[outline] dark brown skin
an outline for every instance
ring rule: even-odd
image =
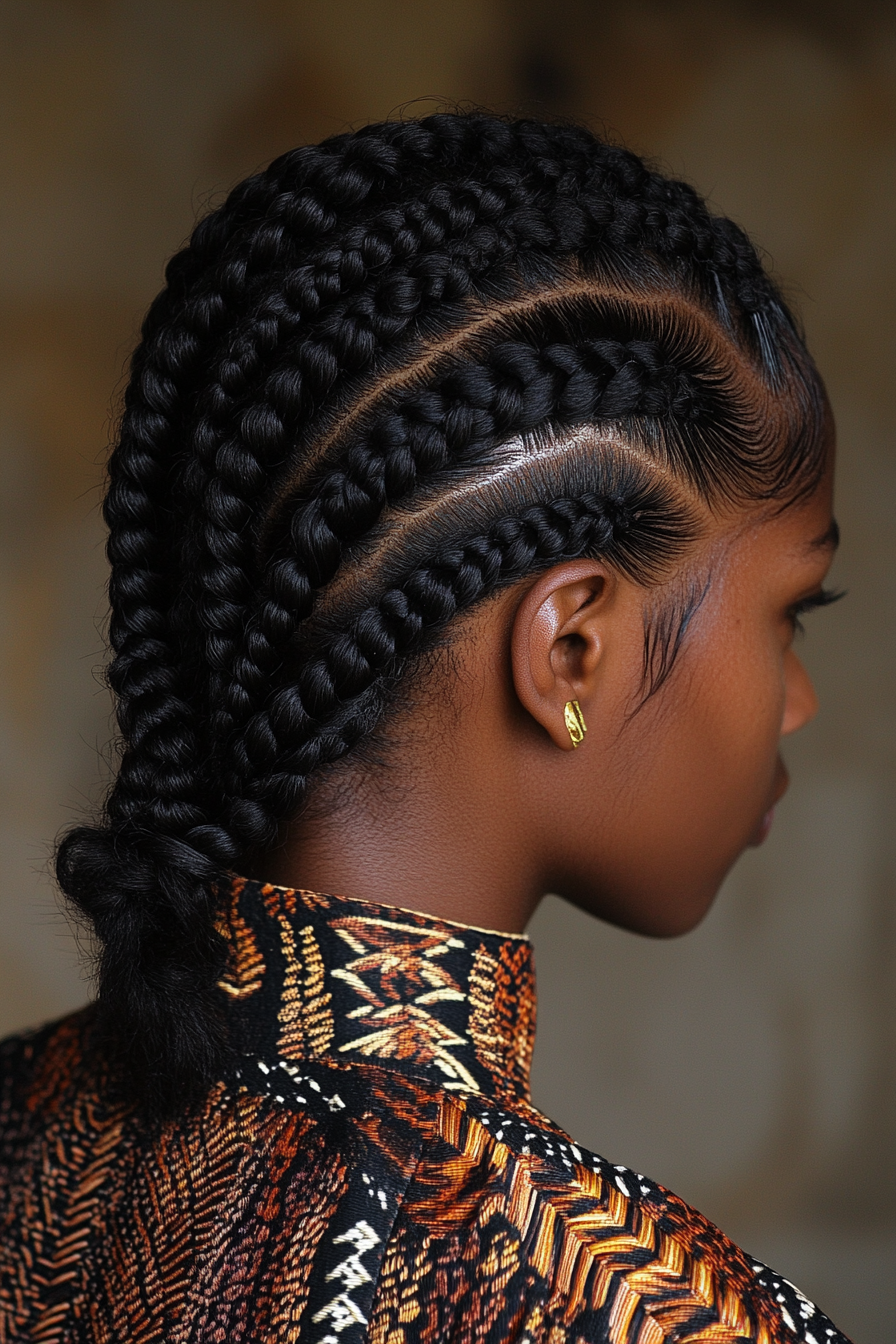
[[[291,826],[285,844],[253,867],[264,880],[399,905],[463,923],[521,932],[546,891],[556,892],[601,918],[646,935],[673,936],[693,928],[706,914],[725,875],[744,848],[765,838],[771,809],[788,787],[779,741],[808,723],[818,710],[812,683],[793,649],[794,605],[818,592],[833,555],[832,463],[813,497],[775,517],[757,508],[707,520],[705,534],[668,582],[674,588],[685,573],[710,582],[669,678],[644,704],[644,613],[663,601],[663,587],[644,588],[594,560],[565,563],[518,585],[471,613],[451,648],[410,692],[411,711],[400,719],[387,747],[387,768],[349,762],[321,786],[311,809]],[[589,729],[582,745],[574,750],[564,722],[564,705],[577,698]]]

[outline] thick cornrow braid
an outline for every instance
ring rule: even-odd
[[[112,662],[108,677],[117,697],[123,756],[101,826],[77,828],[59,847],[60,883],[94,924],[102,944],[99,1012],[132,1090],[149,1109],[172,1110],[206,1086],[227,1047],[217,1018],[215,982],[222,949],[214,930],[217,882],[248,850],[266,845],[313,785],[316,769],[345,755],[383,716],[405,667],[466,607],[557,558],[601,550],[645,577],[690,535],[682,497],[734,499],[795,492],[817,468],[820,389],[789,313],[742,230],[709,212],[695,192],[581,128],[471,114],[380,124],[285,154],[234,190],[168,266],[165,290],[150,310],[135,358],[108,490]],[[585,450],[505,474],[508,441],[600,423],[628,444],[639,469],[607,476]]]

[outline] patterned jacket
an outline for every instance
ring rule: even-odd
[[[736,1344],[844,1344],[844,1337],[792,1286],[746,1255],[682,1201],[645,1178],[583,1150],[536,1110],[529,1100],[528,1075],[534,1028],[534,978],[529,941],[450,923],[396,908],[238,881],[225,922],[231,959],[221,986],[239,1050],[238,1060],[197,1111],[153,1134],[111,1099],[89,1062],[90,1010],[0,1046],[0,1343],[5,1344],[249,1343],[375,1344],[586,1344]]]

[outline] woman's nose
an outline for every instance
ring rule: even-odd
[[[812,720],[818,712],[819,702],[811,679],[799,658],[791,649],[785,653],[785,701],[781,732],[782,736],[796,732]]]

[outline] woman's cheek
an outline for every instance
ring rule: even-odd
[[[731,863],[748,843],[760,815],[769,807],[774,784],[783,701],[780,676],[769,662],[757,669],[756,659],[742,660],[706,684],[700,710],[693,716],[692,733],[700,743],[699,764],[690,786],[691,804],[701,809],[703,843],[721,864]],[[743,676],[751,664],[754,675]]]

